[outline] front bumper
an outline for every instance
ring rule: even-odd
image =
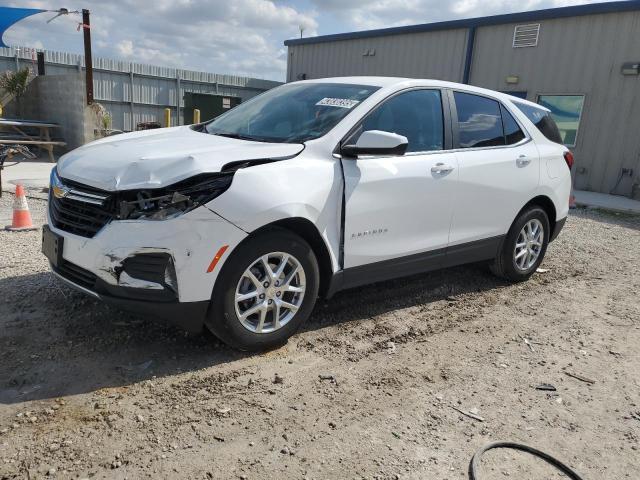
[[[94,297],[123,309],[151,315],[168,320],[189,331],[196,331],[201,329],[211,297],[216,278],[223,264],[238,243],[246,237],[246,233],[203,206],[179,217],[162,221],[137,220],[113,221],[104,226],[93,238],[86,238],[53,227],[47,210],[48,229],[64,239],[62,246],[62,262],[56,267],[52,266],[53,273],[74,288]],[[213,271],[208,272],[212,259],[223,245],[229,245],[224,256]]]
[[[158,301],[154,299],[142,299],[138,293],[134,298],[128,288],[108,286],[105,282],[97,279],[92,289],[77,283],[77,279],[70,275],[64,269],[51,266],[53,274],[69,286],[87,295],[123,310],[167,321],[189,332],[196,333],[202,331],[209,305],[209,301],[189,302],[167,301]]]

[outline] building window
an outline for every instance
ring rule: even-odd
[[[530,24],[526,25],[517,25],[514,30],[513,45],[514,48],[532,47],[536,47],[538,45],[540,29],[540,24]]]
[[[538,95],[538,103],[551,111],[551,115],[557,124],[563,144],[573,148],[576,144],[577,137],[585,99],[584,95]]]

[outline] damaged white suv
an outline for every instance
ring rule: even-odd
[[[496,274],[513,281],[527,280],[542,261],[548,244],[558,235],[567,217],[572,158],[546,108],[493,91],[448,82],[374,77],[352,77],[297,82],[277,87],[204,124],[132,133],[99,140],[66,154],[52,172],[47,225],[43,231],[43,249],[55,274],[70,285],[94,297],[122,307],[166,317],[192,332],[207,327],[227,343],[241,349],[258,350],[282,344],[309,317],[318,296],[329,297],[339,290],[464,263],[488,261]]]

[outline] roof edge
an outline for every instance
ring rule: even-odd
[[[296,39],[284,40],[284,46],[294,46],[364,38],[381,37],[402,34],[477,27],[519,22],[525,22],[596,14],[611,13],[640,10],[640,0],[626,0],[619,1],[563,7],[489,16],[404,26],[344,33]]]

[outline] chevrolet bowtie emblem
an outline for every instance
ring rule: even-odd
[[[51,186],[53,194],[56,198],[60,199],[65,198],[69,194],[71,189],[60,182],[59,178],[54,178]]]
[[[53,187],[53,193],[56,198],[60,199],[66,197],[69,193],[69,189],[65,187],[60,187],[57,186]]]

